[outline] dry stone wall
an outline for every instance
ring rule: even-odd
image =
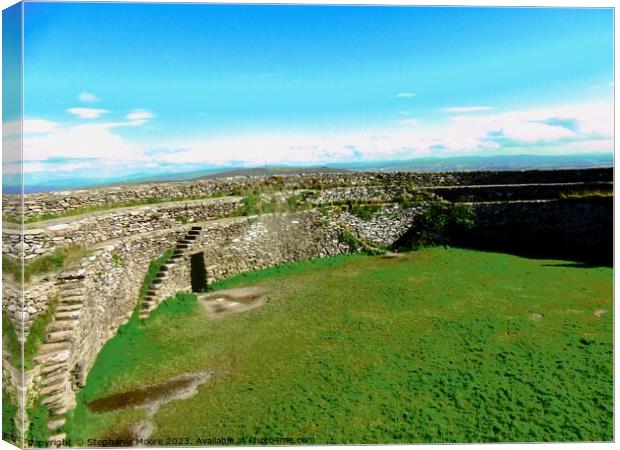
[[[179,198],[217,193],[228,193],[254,186],[277,188],[280,201],[285,202],[290,194],[303,194],[311,204],[322,207],[299,212],[224,218],[242,206],[242,197],[226,197],[125,208],[33,224],[26,231],[22,243],[19,231],[5,227],[3,253],[24,255],[26,259],[47,254],[63,245],[86,245],[90,253],[71,269],[36,277],[26,285],[23,305],[18,286],[4,278],[3,307],[19,331],[27,333],[34,320],[57,298],[58,308],[37,358],[38,365],[30,372],[32,383],[24,387],[33,396],[40,396],[53,413],[50,428],[62,426],[65,413],[74,405],[74,392],[82,386],[99,350],[139,306],[139,290],[150,262],[192,235],[191,242],[185,244],[173,264],[167,264],[165,276],[161,277],[149,308],[178,292],[192,290],[190,271],[192,257],[203,258],[208,282],[226,278],[243,272],[306,259],[332,256],[356,250],[345,234],[352,233],[360,242],[373,246],[388,246],[408,231],[418,215],[425,213],[428,203],[423,202],[406,206],[392,201],[403,194],[420,192],[410,186],[434,183],[441,186],[465,185],[464,193],[481,192],[490,196],[494,188],[476,188],[479,183],[513,183],[497,195],[514,192],[527,198],[527,192],[544,192],[548,188],[516,186],[520,184],[544,182],[564,183],[609,182],[611,173],[608,169],[585,171],[496,172],[449,174],[340,174],[258,177],[135,186],[63,193],[30,194],[26,201],[29,214],[64,212],[80,207],[151,198]],[[497,236],[499,240],[510,240],[520,233],[556,235],[586,245],[602,245],[596,238],[609,236],[612,222],[611,199],[530,201],[476,203],[477,226],[467,237],[472,241]],[[325,208],[327,204],[346,204],[349,200],[380,204],[370,217],[360,218],[346,205]],[[35,209],[29,201],[42,200]]]
[[[182,223],[190,223],[210,220],[229,215],[241,206],[242,197],[226,197],[222,198],[123,208],[47,221],[25,226],[22,243],[19,229],[4,228],[3,233],[3,254],[18,255],[22,249],[26,260],[51,253],[58,248],[73,245],[87,246],[116,238],[166,229]]]
[[[137,201],[185,199],[217,195],[229,195],[259,187],[286,190],[303,189],[322,189],[341,186],[367,186],[389,184],[400,186],[412,185],[423,186],[548,183],[611,181],[613,176],[610,168],[597,169],[522,171],[449,172],[443,173],[387,172],[359,172],[318,174],[314,173],[282,176],[253,176],[204,179],[184,182],[143,184],[109,187],[94,189],[25,194],[24,199],[24,217],[28,219],[45,214],[61,214],[76,209]],[[3,215],[8,216],[19,217],[21,212],[17,195],[7,194],[3,196]]]
[[[586,261],[599,264],[613,264],[613,197],[595,197],[551,200],[529,200],[510,202],[483,202],[472,204],[476,214],[475,226],[461,237],[459,242],[463,245],[486,249],[520,253],[524,255],[552,257]]]
[[[308,210],[304,212],[231,218],[202,222],[115,240],[100,246],[77,267],[57,275],[60,311],[48,328],[49,332],[37,360],[40,364],[40,376],[35,378],[33,386],[52,413],[51,427],[60,427],[64,421],[64,414],[75,405],[75,391],[84,384],[87,374],[104,344],[134,312],[138,303],[139,289],[150,261],[158,257],[182,239],[193,228],[201,229],[195,242],[184,249],[183,255],[173,266],[159,287],[160,301],[178,292],[191,290],[190,259],[197,253],[204,260],[209,281],[221,279],[246,271],[294,261],[338,255],[354,250],[349,244],[341,240],[342,229],[336,220],[330,220],[317,210]]]
[[[401,237],[411,226],[416,216],[423,214],[427,209],[427,202],[404,207],[399,204],[385,204],[380,206],[380,210],[372,214],[371,218],[367,220],[359,217],[345,210],[336,216],[338,222],[343,225],[346,229],[353,232],[356,237],[366,244],[375,247],[388,247]]]
[[[23,298],[21,287],[7,276],[3,281],[2,303],[3,309],[14,325],[15,330],[19,339],[25,339],[30,328],[38,315],[47,311],[49,303],[56,297],[58,290],[55,276],[45,276],[41,277],[37,277],[28,284],[26,289],[23,290]]]

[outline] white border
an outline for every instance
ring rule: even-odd
[[[453,0],[434,1],[430,0],[423,1],[417,0],[376,0],[372,1],[354,0],[323,0],[307,1],[291,0],[278,2],[273,0],[246,0],[242,1],[228,0],[211,1],[187,0],[178,2],[161,0],[134,0],[130,2],[124,2],[119,0],[99,1],[77,0],[63,0],[64,2],[85,3],[204,3],[231,4],[237,3],[250,4],[305,4],[340,5],[374,5],[397,6],[442,6],[521,7],[609,7],[614,8],[614,29],[618,30],[618,16],[615,12],[616,1],[606,0],[591,0],[587,1],[571,0],[558,1],[546,0],[480,0],[469,2]],[[521,449],[535,447],[543,449],[549,448],[576,449],[606,449],[615,447],[614,443],[539,443],[535,444],[458,444],[459,449],[467,450],[480,448],[493,449],[509,446],[510,449]],[[615,214],[618,209],[618,198],[614,196],[614,237],[620,228]],[[437,448],[438,445],[399,445],[398,448],[425,449]],[[616,318],[615,311],[615,300],[618,296],[620,288],[615,281],[614,273],[614,322]],[[614,407],[614,435],[619,429],[620,420]],[[16,0],[0,0],[0,6],[4,9],[16,3]],[[617,376],[614,380],[614,405],[618,404]],[[0,441],[0,450],[16,448],[4,441]],[[614,260],[618,260],[619,252],[614,241]],[[353,449],[363,449],[370,446],[353,445],[346,448]],[[618,347],[620,340],[614,333],[614,350]],[[331,448],[327,446],[312,446],[313,449],[327,450]],[[619,42],[618,34],[614,33],[616,50]],[[266,450],[273,447],[250,447],[254,449]],[[614,151],[614,178],[615,180],[616,155]],[[614,116],[614,130],[617,129],[617,117]],[[617,58],[614,60],[614,80],[616,71]],[[617,106],[617,100],[614,93],[614,106]],[[43,0],[25,0],[25,2],[34,2]],[[232,447],[239,449],[246,449],[246,447]],[[614,351],[614,369],[616,355]],[[300,447],[289,447],[294,450]],[[1,35],[1,20],[0,22],[0,37]],[[1,60],[1,46],[0,48],[0,62]],[[615,49],[614,56],[618,53]]]

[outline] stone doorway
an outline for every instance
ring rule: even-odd
[[[205,263],[204,256],[204,252],[200,252],[191,255],[190,260],[190,266],[191,286],[193,292],[201,292],[207,285],[207,276]]]

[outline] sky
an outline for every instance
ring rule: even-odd
[[[104,180],[126,175],[170,173],[224,166],[254,166],[266,164],[315,165],[337,162],[408,159],[425,156],[592,153],[613,151],[613,13],[611,9],[298,6],[239,5],[38,3],[24,4],[24,177],[33,184],[64,177]],[[5,107],[3,125],[6,147],[18,126],[19,112]],[[18,165],[4,157],[4,173],[18,170]]]

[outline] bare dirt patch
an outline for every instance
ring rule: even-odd
[[[203,306],[209,318],[217,318],[237,314],[254,309],[261,306],[265,303],[269,290],[261,287],[245,287],[222,290],[210,293],[198,295],[198,299]]]
[[[408,257],[409,256],[403,253],[398,253],[389,251],[379,257],[382,259],[403,259]]]
[[[146,417],[128,430],[124,430],[121,436],[116,437],[112,440],[122,440],[126,446],[131,446],[132,440],[147,439],[155,430],[152,419],[161,406],[171,401],[191,398],[198,393],[198,387],[208,381],[213,375],[209,372],[198,372],[200,373],[185,374],[160,383],[98,399],[87,404],[88,408],[95,413],[103,413],[116,410],[135,407],[145,409]]]

